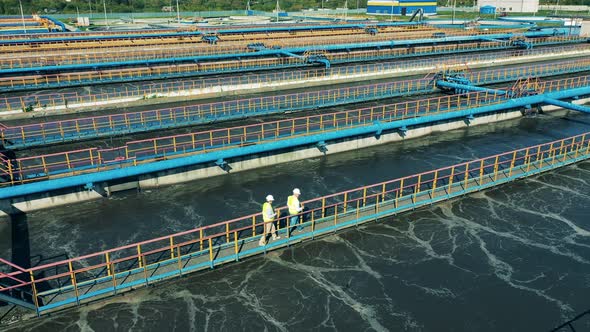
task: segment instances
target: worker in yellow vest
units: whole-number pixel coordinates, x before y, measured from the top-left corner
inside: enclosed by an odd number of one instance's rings
[[[296,188],[291,192],[294,194],[288,197],[287,204],[290,216],[290,232],[294,231],[296,227],[299,232],[303,231],[303,227],[299,225],[301,217],[301,213],[305,207],[299,202],[299,197],[301,194],[300,189]]]
[[[277,214],[272,206],[274,199],[273,195],[266,195],[266,201],[262,207],[262,215],[264,223],[264,230],[258,245],[262,246],[266,245],[267,241],[267,237],[270,232],[272,235],[272,239],[276,240],[281,238],[277,234],[276,228],[274,223],[277,216]]]

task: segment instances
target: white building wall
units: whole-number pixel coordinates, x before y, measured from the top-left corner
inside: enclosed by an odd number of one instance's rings
[[[495,7],[499,10],[504,7],[504,11],[511,12],[536,13],[539,9],[539,0],[478,0],[478,8],[482,6],[490,5]]]

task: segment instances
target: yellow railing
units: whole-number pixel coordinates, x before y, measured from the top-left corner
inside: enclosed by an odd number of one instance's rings
[[[43,108],[54,108],[58,106],[79,107],[87,103],[108,102],[128,98],[146,98],[156,95],[166,95],[180,91],[195,90],[225,86],[238,86],[246,84],[265,84],[269,82],[277,83],[307,79],[324,79],[328,76],[355,75],[362,75],[378,73],[386,70],[435,67],[496,59],[505,59],[522,56],[548,54],[559,54],[563,52],[584,51],[589,47],[585,45],[578,45],[558,48],[511,51],[498,54],[477,54],[465,56],[456,56],[452,59],[431,59],[406,61],[393,63],[368,64],[342,67],[332,67],[328,73],[323,69],[317,69],[301,70],[293,72],[277,72],[248,75],[235,76],[224,78],[204,79],[167,83],[151,83],[147,85],[133,88],[126,86],[111,92],[94,94],[66,93],[38,94],[34,96],[0,97],[0,110],[22,110],[28,107]],[[128,78],[140,75],[139,71],[131,70],[127,77],[123,72],[118,74],[110,72],[77,74],[63,74],[51,76],[37,76],[23,77],[16,79],[0,79],[0,86],[9,87],[21,86],[31,84],[45,84],[53,82],[59,83],[63,80],[72,82],[87,79],[118,77]],[[164,69],[156,66],[153,70],[165,73]],[[182,70],[182,65],[174,69]],[[336,58],[338,55],[330,55]]]
[[[134,166],[139,162],[143,163],[172,158],[272,141],[288,139],[318,133],[324,133],[363,126],[370,125],[377,121],[386,122],[400,120],[410,117],[417,117],[472,108],[482,105],[489,105],[502,102],[512,97],[505,95],[492,94],[486,91],[406,102],[327,114],[316,115],[251,125],[205,131],[173,136],[128,142],[125,146],[108,149],[88,149],[17,159],[13,160],[9,174],[4,172],[5,178],[15,179],[5,184],[25,183],[42,179],[96,171],[117,167]],[[590,85],[590,76],[583,76],[539,83],[538,91],[547,93],[573,87],[586,86]]]
[[[57,177],[103,170],[115,167],[135,166],[139,162],[143,163],[201,153],[265,142],[288,139],[307,135],[371,125],[376,121],[386,122],[477,107],[479,105],[488,105],[504,101],[509,97],[483,92],[476,92],[460,96],[447,96],[372,107],[334,113],[317,115],[236,127],[212,130],[180,135],[128,142],[125,146],[102,150],[94,148],[16,159],[12,161],[13,169],[4,176],[16,179],[12,183],[24,183],[52,177]]]
[[[280,39],[273,41],[250,39],[245,41],[226,43],[222,45],[193,44],[143,50],[120,48],[109,50],[98,50],[94,51],[86,50],[82,52],[78,51],[64,54],[63,52],[56,53],[26,54],[21,53],[17,56],[10,56],[5,59],[0,59],[0,67],[9,68],[15,68],[77,64],[85,64],[103,62],[110,62],[182,57],[231,53],[242,53],[250,51],[246,46],[251,43],[265,42],[266,47],[279,46],[283,48],[298,47],[322,47],[326,45],[373,42],[396,40],[419,39],[433,38],[433,31],[411,31],[409,32],[389,32],[381,33],[375,36],[364,34],[348,35],[344,42],[340,36],[332,36],[312,37],[301,39]],[[483,35],[493,33],[489,31],[446,31],[445,36]]]

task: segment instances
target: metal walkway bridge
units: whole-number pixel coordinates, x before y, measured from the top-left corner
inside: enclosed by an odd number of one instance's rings
[[[581,43],[586,42],[587,38],[577,37],[563,37],[557,40],[553,40],[553,34],[546,32],[527,32],[516,34],[511,33],[480,35],[469,35],[451,36],[439,38],[430,38],[409,39],[404,36],[395,37],[391,36],[375,37],[369,41],[353,40],[343,43],[342,38],[337,38],[333,40],[311,41],[304,40],[296,44],[291,44],[284,47],[269,47],[265,45],[259,45],[255,48],[233,47],[215,47],[205,48],[191,47],[186,50],[192,54],[184,54],[176,50],[165,51],[166,55],[149,55],[154,51],[141,51],[130,54],[123,54],[124,58],[118,58],[117,53],[105,53],[96,58],[86,54],[82,54],[55,61],[42,55],[38,59],[22,57],[8,59],[0,64],[0,75],[11,75],[31,73],[35,74],[68,71],[95,70],[115,67],[134,66],[149,66],[170,63],[201,62],[276,57],[288,57],[299,58],[311,51],[320,51],[328,53],[349,52],[359,50],[395,48],[401,48],[412,49],[421,45],[429,46],[433,45],[490,42],[500,48],[518,47],[522,49],[523,42],[515,43],[522,38],[527,39],[525,48],[529,48],[536,44],[541,45],[561,43]],[[414,56],[413,52],[407,51],[407,56]],[[478,47],[473,47],[471,51],[476,51]],[[309,58],[304,58],[309,62]]]
[[[111,69],[32,74],[0,77],[0,91],[7,91],[30,90],[44,88],[53,88],[85,85],[176,78],[265,70],[315,66],[327,63],[331,65],[348,63],[438,55],[501,50],[519,47],[508,41],[489,41],[482,42],[404,47],[336,53],[328,53],[321,51],[309,51],[300,56],[258,58],[208,62],[163,64],[146,67],[143,61],[138,62],[144,67],[125,67]],[[576,45],[585,40],[580,37],[569,37],[560,36],[556,37],[537,38],[529,43],[536,46],[561,45],[565,44]],[[174,53],[174,49],[165,51]]]
[[[93,42],[98,41],[104,44],[111,41],[151,39],[160,40],[168,38],[181,38],[196,37],[212,33],[221,36],[225,39],[234,35],[241,35],[262,34],[266,35],[285,32],[293,34],[300,32],[351,30],[364,30],[368,28],[384,29],[404,27],[411,29],[424,28],[425,24],[418,22],[367,22],[369,23],[341,24],[296,23],[286,24],[258,25],[242,25],[238,28],[216,27],[199,27],[199,30],[189,29],[153,29],[137,31],[138,30],[106,31],[92,31],[72,33],[57,33],[35,34],[33,39],[30,35],[19,34],[7,35],[0,35],[0,45],[4,46],[15,45],[26,45],[35,44],[37,48],[43,44],[73,44],[76,48],[80,42],[88,41]],[[20,18],[16,21],[20,22]]]
[[[548,171],[590,158],[590,132],[584,134],[466,162],[430,171],[325,196],[303,202],[308,210],[302,213],[301,232],[292,234],[287,227],[289,217],[284,206],[280,208],[276,223],[282,239],[271,241],[262,247],[257,244],[261,236],[268,237],[263,232],[264,225],[260,214],[254,214],[153,239],[30,268],[22,268],[0,258],[0,300],[29,309],[40,315],[106,298],[142,287],[158,285],[161,281],[212,268],[252,256],[259,255],[304,241],[331,234],[339,230],[378,220],[382,218],[483,190]]]
[[[0,126],[0,142],[6,149],[15,149],[110,136],[174,128],[184,126],[292,111],[296,111],[376,100],[398,96],[431,92],[436,89],[432,77],[413,80],[392,82],[292,94],[253,98],[162,109],[79,118],[50,122],[45,121],[39,123],[16,126]],[[576,73],[590,70],[590,57],[574,60],[495,69],[475,72],[463,72],[464,78],[477,85],[514,81],[522,77],[541,77]]]
[[[161,36],[157,35],[129,34],[114,40],[109,40],[88,38],[81,40],[76,39],[76,35],[73,35],[73,42],[67,39],[46,43],[41,43],[35,39],[16,44],[3,45],[0,39],[0,44],[5,52],[26,55],[34,55],[44,51],[49,54],[60,52],[65,55],[72,55],[85,50],[89,53],[103,53],[110,50],[128,50],[143,48],[153,49],[157,47],[163,48],[172,47],[189,46],[211,48],[211,44],[220,46],[243,45],[254,42],[282,43],[283,41],[298,38],[317,38],[349,35],[363,38],[369,35],[374,35],[377,28],[380,33],[390,34],[394,32],[405,34],[409,37],[416,33],[431,31],[431,33],[448,31],[427,26],[408,26],[406,27],[388,27],[376,28],[372,30],[356,28],[347,28],[315,30],[302,30],[295,32],[276,32],[266,33],[260,32],[225,34],[216,31],[206,33],[196,32],[168,33]]]
[[[80,186],[92,188],[93,184],[196,165],[216,164],[221,167],[234,158],[306,146],[328,149],[327,143],[345,139],[370,135],[378,136],[388,132],[403,132],[412,127],[459,119],[472,119],[476,116],[537,105],[561,103],[560,107],[566,107],[584,112],[590,112],[586,107],[559,101],[565,99],[590,95],[590,75],[538,83],[533,91],[519,96],[514,93],[499,93],[495,90],[478,91],[461,95],[455,95],[318,115],[262,123],[251,125],[195,132],[186,134],[127,142],[126,145],[106,149],[92,148],[21,158],[1,158],[0,176],[2,180],[0,191],[0,199],[15,197],[65,188]]]
[[[572,46],[541,49],[507,51],[484,54],[458,55],[451,57],[440,57],[422,60],[410,60],[337,67],[332,67],[328,69],[316,69],[280,72],[260,73],[213,78],[195,79],[167,82],[147,82],[131,86],[112,88],[107,87],[101,88],[101,92],[90,93],[68,92],[58,92],[27,95],[0,98],[0,111],[20,111],[74,108],[88,106],[97,106],[143,99],[176,96],[181,96],[184,92],[199,91],[207,93],[230,89],[248,88],[270,84],[279,85],[304,81],[316,81],[334,79],[353,76],[363,76],[404,71],[415,69],[434,71],[455,66],[462,66],[473,63],[495,61],[508,61],[523,58],[546,56],[572,56],[579,53],[583,54],[590,49],[589,45],[572,45]],[[34,80],[33,84],[24,77],[22,83],[15,82],[15,85],[1,86],[3,82],[0,78],[0,91],[15,91],[20,84],[32,89],[47,87],[57,87],[51,82],[47,83],[39,80]],[[86,85],[91,84],[96,77],[92,76],[86,77],[81,74],[64,74],[57,76],[58,86],[62,80],[82,83]],[[108,82],[110,77],[98,75],[98,79]],[[145,77],[142,73],[137,74],[141,77]]]

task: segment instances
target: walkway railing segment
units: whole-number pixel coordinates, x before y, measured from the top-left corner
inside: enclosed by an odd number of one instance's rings
[[[91,40],[72,42],[66,39],[57,42],[39,43],[35,40],[34,48],[30,43],[14,43],[2,46],[4,52],[22,53],[28,56],[42,56],[44,52],[50,55],[68,55],[83,51],[90,53],[103,53],[117,51],[130,51],[142,48],[166,47],[171,48],[185,48],[190,44],[210,47],[207,42],[202,40],[203,34],[199,33],[186,32],[179,34],[166,34],[162,36],[155,35],[142,38],[121,38],[110,40]],[[257,42],[268,42],[277,44],[277,40],[300,38],[315,38],[320,37],[360,35],[366,37],[367,33],[361,28],[349,29],[321,30],[282,32],[256,33],[240,33],[219,35],[211,31],[218,39],[215,45],[227,46],[242,42],[252,43]],[[388,27],[380,28],[380,33],[396,33],[439,32],[444,31],[430,26],[418,26],[414,27]],[[55,54],[56,50],[62,54]]]
[[[83,139],[176,127],[280,112],[301,110],[360,102],[411,94],[431,92],[434,88],[431,78],[391,82],[326,90],[283,95],[279,95],[188,106],[84,118],[78,118],[8,127],[0,127],[0,139],[5,148],[14,149]],[[542,77],[590,70],[590,58],[550,63],[535,64],[526,66],[503,68],[474,72],[466,72],[465,77],[477,85],[511,81],[524,77]]]
[[[274,45],[261,50],[254,50],[246,46],[226,49],[230,46],[221,46],[210,48],[203,46],[190,49],[195,54],[182,54],[182,52],[176,52],[163,56],[152,57],[144,54],[146,50],[118,60],[115,56],[107,54],[102,55],[94,60],[91,56],[87,58],[83,55],[69,57],[65,59],[58,60],[47,58],[48,63],[31,62],[25,59],[10,63],[0,67],[0,74],[13,74],[35,72],[45,72],[59,70],[87,70],[109,68],[116,66],[132,66],[166,64],[180,62],[203,61],[222,61],[227,59],[256,58],[264,57],[301,55],[309,51],[319,50],[329,52],[343,52],[352,50],[388,48],[393,47],[399,48],[412,47],[412,45],[449,44],[476,42],[483,41],[484,36],[477,34],[467,35],[410,39],[404,38],[397,41],[395,36],[388,40],[383,36],[373,40],[348,40],[344,41],[340,38],[332,40],[310,41],[302,41],[300,45],[288,45],[283,47]],[[549,37],[547,32],[527,32],[526,35],[534,39]],[[509,39],[512,34],[491,34],[486,36],[493,39]],[[572,37],[566,43],[581,43],[586,41],[586,38]],[[539,41],[538,45],[544,45],[547,41]],[[548,44],[564,43],[549,41]]]
[[[328,69],[319,69],[273,72],[215,78],[197,79],[167,82],[145,83],[130,87],[102,88],[100,93],[93,92],[87,93],[71,92],[0,97],[0,111],[9,111],[63,107],[70,108],[106,104],[117,102],[178,95],[185,91],[201,91],[205,93],[218,92],[223,86],[225,90],[272,84],[278,85],[300,81],[324,80],[340,78],[353,75],[358,75],[362,76],[391,71],[405,71],[413,69],[427,69],[434,71],[448,67],[485,61],[500,61],[532,56],[567,54],[571,52],[585,52],[590,48],[586,45],[573,45],[572,46],[543,49],[507,51],[488,54],[457,55],[451,58],[443,58],[388,62],[340,67],[332,67]],[[90,84],[84,76],[65,76],[66,80],[83,81]],[[26,84],[31,82],[25,81],[18,84]],[[93,75],[89,79],[97,79]],[[44,83],[39,79],[38,84]],[[109,79],[103,75],[102,79]]]
[[[39,75],[22,75],[0,78],[0,90],[8,91],[70,86],[90,84],[123,82],[180,77],[272,69],[281,69],[293,67],[312,66],[318,65],[307,62],[305,58],[282,57],[278,58],[246,59],[235,61],[207,62],[192,64],[165,65],[152,67],[130,68],[77,72],[66,72],[57,74]],[[331,63],[335,64],[384,59],[414,57],[437,54],[451,54],[465,52],[499,50],[512,47],[509,42],[502,43],[498,42],[475,43],[427,46],[412,48],[400,48],[376,50],[357,51],[348,53],[337,53],[328,55]],[[563,41],[556,41],[557,44]]]
[[[362,25],[356,24],[354,28],[334,25],[330,27],[326,25],[320,26],[316,25],[311,26],[293,25],[289,27],[290,32],[257,26],[255,27],[239,26],[249,31],[242,31],[225,27],[207,28],[199,27],[198,31],[191,30],[181,31],[175,31],[171,29],[163,30],[142,30],[140,34],[136,31],[128,31],[127,33],[107,34],[98,35],[99,32],[75,34],[35,34],[40,37],[36,39],[23,39],[23,35],[0,35],[0,43],[5,51],[54,50],[105,48],[113,45],[119,47],[164,45],[168,44],[185,43],[191,40],[200,42],[203,34],[216,34],[222,41],[226,40],[231,41],[245,39],[271,39],[283,38],[287,35],[292,36],[312,34],[316,36],[329,35],[341,31],[348,33],[363,31]],[[400,26],[387,26],[379,25],[378,29],[383,32],[424,31],[442,31],[433,27],[419,24]]]
[[[434,91],[434,86],[431,79],[418,79],[326,90],[314,91],[283,95],[277,95],[179,107],[108,115],[64,120],[11,127],[0,127],[0,138],[6,148],[19,148],[82,139],[86,137],[96,137],[176,127],[222,120],[227,120],[266,114],[325,107],[416,93],[424,93]]]
[[[278,208],[279,217],[276,223],[282,238],[262,246],[257,245],[263,233],[263,223],[260,213],[253,214],[226,221],[86,255],[27,269],[18,268],[13,272],[6,272],[0,275],[0,281],[11,286],[0,289],[0,294],[10,294],[23,289],[30,290],[33,295],[30,301],[39,314],[81,304],[144,286],[154,285],[163,280],[214,267],[250,256],[260,254],[296,243],[304,239],[311,239],[350,227],[502,184],[537,174],[590,158],[590,132],[579,135],[482,158],[321,197],[304,202],[306,209],[302,214],[304,232],[291,234],[286,227],[289,220],[285,207]]]
[[[436,115],[507,102],[512,96],[493,94],[486,91],[466,94],[419,100],[347,111],[296,118],[250,125],[197,132],[193,133],[128,142],[125,146],[104,149],[92,148],[9,160],[0,176],[5,182],[1,184],[5,186],[32,182],[47,179],[135,166],[142,164],[192,155],[291,139],[304,136],[334,132],[341,130],[374,125],[375,122],[391,122],[405,119]],[[590,76],[579,77],[539,83],[537,93],[546,93],[590,85]]]
[[[227,54],[235,53],[240,54],[254,52],[247,47],[248,44],[262,42],[268,48],[278,47],[282,48],[321,47],[328,45],[350,44],[414,39],[427,39],[433,36],[433,31],[411,31],[407,32],[387,32],[372,36],[367,34],[348,35],[345,41],[341,36],[319,37],[310,37],[306,38],[268,41],[264,39],[256,40],[237,41],[218,45],[196,44],[192,42],[188,45],[183,45],[155,48],[143,50],[120,48],[113,50],[102,50],[83,52],[75,52],[68,54],[45,52],[41,54],[33,55],[22,53],[16,56],[0,59],[0,70],[22,68],[35,68],[49,66],[60,66],[80,64],[92,64],[159,59],[170,59],[197,56]],[[466,36],[489,35],[494,32],[480,30],[462,31],[446,31],[444,35],[455,36]],[[575,40],[580,37],[567,37],[567,40]]]

